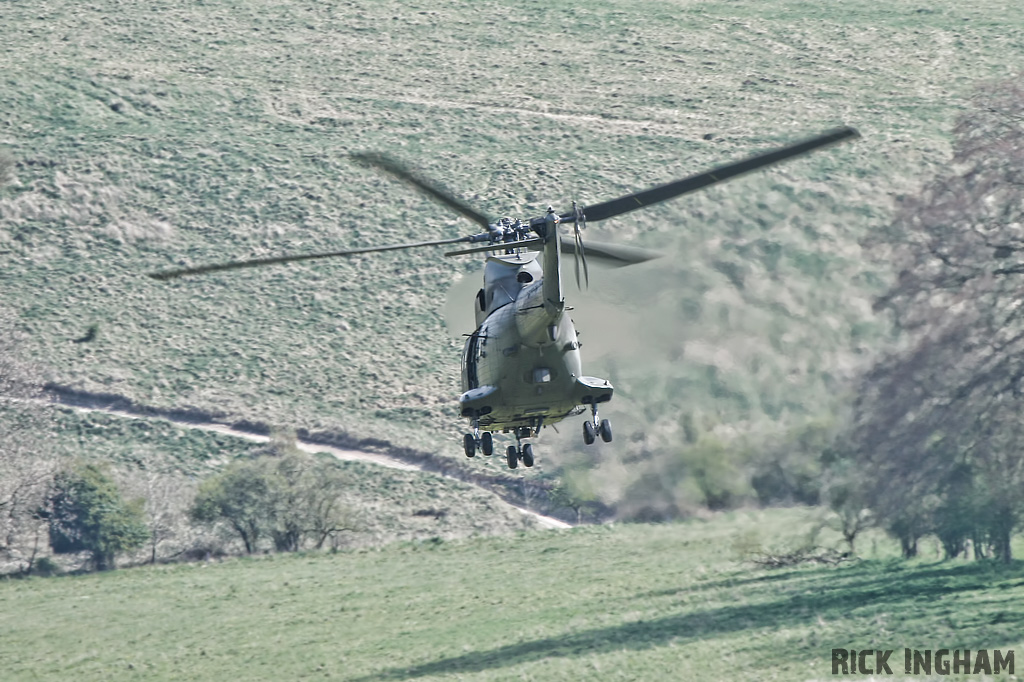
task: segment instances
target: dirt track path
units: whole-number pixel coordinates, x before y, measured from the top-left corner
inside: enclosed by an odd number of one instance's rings
[[[43,402],[60,405],[82,412],[99,412],[124,418],[168,421],[180,427],[216,432],[255,442],[265,443],[269,441],[269,436],[256,433],[216,422],[199,420],[193,415],[178,417],[171,415],[156,415],[98,405],[83,405],[81,400],[63,400],[54,394],[50,400],[33,400],[33,402]],[[429,471],[424,467],[381,453],[353,449],[349,449],[297,439],[296,444],[300,450],[311,453],[326,452],[341,460],[350,461],[360,461],[394,469],[432,473],[459,480],[454,477]],[[504,504],[522,513],[535,519],[542,528],[555,529],[567,529],[573,526],[558,519],[546,516],[514,504],[495,495]],[[476,486],[492,494],[495,493],[482,486]]]

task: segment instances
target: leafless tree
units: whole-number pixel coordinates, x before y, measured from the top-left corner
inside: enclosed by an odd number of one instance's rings
[[[19,350],[20,339],[12,314],[0,309],[0,549],[23,570],[30,570],[40,548],[39,537],[45,524],[36,513],[45,498],[48,486],[56,469],[56,455],[52,438],[47,437],[54,429],[52,414],[40,395],[40,369],[25,360]]]
[[[187,552],[191,547],[193,539],[187,509],[192,500],[197,483],[179,472],[137,469],[119,472],[117,477],[119,485],[127,497],[145,499],[144,513],[149,535],[146,547],[147,561],[151,563]]]
[[[849,450],[866,476],[864,492],[873,511],[902,542],[906,555],[915,553],[917,538],[926,533],[937,532],[949,555],[958,555],[968,539],[985,543],[998,558],[1010,560],[1010,536],[1024,518],[1024,429],[1019,425],[1024,378],[1024,89],[1022,76],[977,88],[971,109],[960,118],[955,129],[954,155],[948,171],[926,185],[920,195],[903,201],[896,221],[868,246],[892,262],[899,276],[893,288],[876,302],[876,309],[891,311],[899,334],[897,349],[880,359],[862,378]]]
[[[316,549],[321,549],[329,538],[333,540],[343,533],[358,531],[358,524],[353,509],[345,500],[346,481],[343,473],[333,461],[319,459],[299,450],[295,433],[291,431],[280,431],[273,434],[269,444],[273,458],[265,462],[271,471],[274,483],[271,487],[274,521],[271,525],[271,535],[278,551],[297,551],[308,538]]]

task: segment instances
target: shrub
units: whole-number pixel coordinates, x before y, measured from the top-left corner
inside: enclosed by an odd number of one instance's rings
[[[144,499],[125,501],[105,466],[78,463],[57,473],[54,479],[52,491],[41,514],[48,520],[50,544],[55,553],[89,552],[96,570],[114,569],[117,554],[140,547],[148,538],[148,530],[144,522]]]
[[[30,570],[31,575],[43,577],[49,577],[61,574],[61,567],[49,557],[42,557],[34,562]]]

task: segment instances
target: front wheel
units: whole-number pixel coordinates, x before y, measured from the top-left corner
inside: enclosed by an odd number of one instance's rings
[[[599,432],[602,440],[607,443],[612,441],[612,432],[609,419],[605,419],[600,422]]]
[[[533,448],[532,444],[527,444],[523,446],[522,455],[522,460],[525,466],[529,468],[534,465],[534,459]]]
[[[481,438],[481,447],[482,451],[485,456],[491,456],[493,452],[493,435],[489,432],[484,432]]]
[[[475,456],[476,446],[475,437],[471,434],[465,434],[464,439],[464,447],[465,453],[467,457],[471,458]]]

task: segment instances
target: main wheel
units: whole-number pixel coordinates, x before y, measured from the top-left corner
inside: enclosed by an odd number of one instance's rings
[[[595,439],[595,432],[594,425],[589,421],[585,421],[583,425],[583,438],[586,445],[590,445],[594,443]]]
[[[600,424],[599,431],[602,440],[607,443],[612,441],[612,432],[609,419],[603,419]]]
[[[485,456],[491,456],[493,452],[493,437],[491,432],[484,432],[481,438],[481,447],[482,451]]]
[[[534,465],[534,457],[532,444],[527,444],[523,446],[522,453],[522,460],[525,466],[529,468]]]
[[[475,456],[476,446],[475,437],[471,434],[465,434],[464,439],[464,445],[465,453],[467,457],[471,458]]]
[[[506,455],[508,467],[511,469],[516,469],[518,465],[518,452],[515,446],[510,445],[507,449]]]

